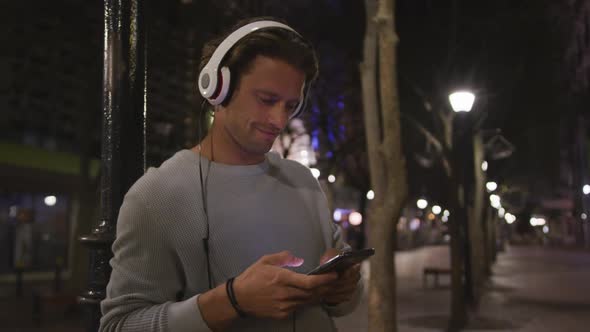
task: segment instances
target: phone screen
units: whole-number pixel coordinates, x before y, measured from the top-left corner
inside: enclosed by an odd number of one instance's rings
[[[347,251],[343,252],[307,273],[309,275],[313,275],[327,273],[334,271],[339,272],[346,270],[349,267],[357,263],[361,262],[365,259],[373,255],[375,251],[374,248],[368,248],[355,251]]]

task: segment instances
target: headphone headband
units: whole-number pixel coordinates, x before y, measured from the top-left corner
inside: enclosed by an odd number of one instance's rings
[[[225,56],[236,43],[247,35],[260,29],[267,28],[279,28],[293,32],[300,36],[294,29],[285,24],[276,21],[264,20],[247,24],[239,28],[226,37],[215,50],[207,63],[200,72],[198,79],[198,88],[201,95],[212,105],[218,105],[223,102],[229,90],[230,82],[230,73],[229,68],[225,67],[219,68],[222,61]],[[297,109],[294,113],[293,117],[297,115],[302,110],[304,93]]]

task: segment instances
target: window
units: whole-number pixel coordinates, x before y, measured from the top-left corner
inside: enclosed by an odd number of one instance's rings
[[[70,213],[70,196],[50,193],[12,193],[0,191],[0,273],[10,273],[19,267],[28,270],[45,271],[54,269],[57,264],[66,267],[67,263],[68,243],[70,229],[69,225]]]

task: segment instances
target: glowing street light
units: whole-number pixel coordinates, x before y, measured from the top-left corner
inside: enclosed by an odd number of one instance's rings
[[[450,214],[450,212],[449,211],[445,209],[443,212],[443,216],[444,216],[448,217]]]
[[[355,211],[355,212],[350,213],[349,218],[349,223],[354,226],[358,226],[359,225],[362,223],[362,215],[358,212]]]
[[[319,169],[315,168],[312,168],[310,169],[312,174],[316,179],[319,178],[320,174],[321,174]]]
[[[475,98],[474,94],[468,91],[457,91],[449,95],[449,100],[452,107],[455,112],[467,112],[471,111]]]
[[[484,160],[481,165],[481,167],[482,171],[486,172],[488,168],[488,162]]]
[[[497,209],[501,208],[501,200],[499,196],[495,194],[491,194],[489,198],[491,203],[491,206]]]
[[[505,219],[508,224],[512,224],[516,219],[517,218],[513,215],[509,213],[506,213],[504,219],[505,217]]]
[[[366,195],[366,198],[369,200],[373,200],[375,196],[374,192],[373,190],[369,190]]]
[[[584,194],[587,195],[589,195],[590,193],[590,186],[589,184],[585,184],[582,189]]]
[[[442,209],[441,208],[440,206],[436,205],[435,204],[432,208],[432,211],[435,215],[439,215],[440,214]]]
[[[487,192],[492,192],[496,190],[498,186],[496,182],[491,181],[486,183],[486,189],[489,191]]]
[[[530,222],[529,220],[531,226],[542,226],[546,225],[546,220],[543,218],[539,218],[534,217],[530,218]]]
[[[336,181],[336,177],[334,175],[330,174],[328,177],[328,181],[331,183],[334,183]]]
[[[422,198],[417,200],[417,207],[421,209],[425,209],[428,205],[428,202],[424,199]]]
[[[340,209],[336,209],[333,213],[333,217],[334,221],[338,222],[341,221],[342,217],[342,211]]]
[[[50,206],[54,206],[56,204],[57,200],[56,196],[50,195],[45,197],[44,200],[45,205]]]

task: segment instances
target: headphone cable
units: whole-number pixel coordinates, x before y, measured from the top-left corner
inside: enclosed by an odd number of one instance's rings
[[[205,226],[206,224],[205,236],[202,240],[203,246],[205,252],[206,258],[207,271],[208,283],[209,289],[212,289],[212,279],[210,262],[209,247],[209,234],[210,234],[207,204],[207,199],[205,187],[208,183],[209,176],[212,160],[209,161],[207,169],[207,175],[204,183],[203,179],[202,160],[202,149],[200,144],[198,145],[199,155],[199,174],[201,194],[203,209],[205,217]],[[199,119],[198,124],[199,139],[202,132],[202,119]],[[213,150],[211,143],[211,151]],[[213,160],[213,154],[211,158]]]

